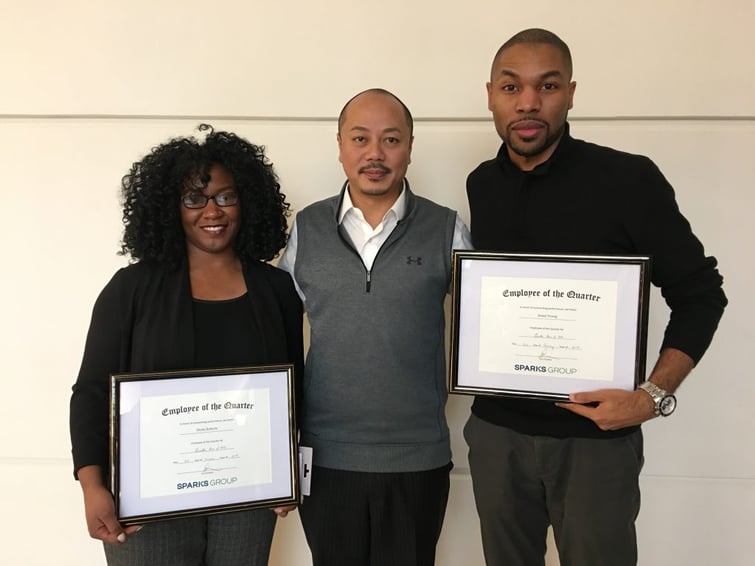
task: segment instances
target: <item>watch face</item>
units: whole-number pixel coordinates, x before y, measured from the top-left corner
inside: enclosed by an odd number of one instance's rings
[[[669,395],[660,400],[659,406],[659,411],[661,415],[665,416],[669,416],[675,410],[676,404],[676,399],[674,395]]]

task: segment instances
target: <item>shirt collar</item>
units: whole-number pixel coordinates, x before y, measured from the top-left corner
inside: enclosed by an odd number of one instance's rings
[[[407,203],[407,187],[406,178],[402,182],[402,190],[394,203],[386,213],[383,219],[392,212],[395,214],[397,220],[403,219],[406,213]],[[338,216],[338,224],[342,223],[345,216],[351,210],[357,210],[350,197],[349,186],[347,183],[342,200],[341,207]]]

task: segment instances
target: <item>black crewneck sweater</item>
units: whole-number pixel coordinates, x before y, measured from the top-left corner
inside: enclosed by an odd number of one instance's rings
[[[661,348],[674,347],[686,353],[698,362],[709,345],[727,303],[715,257],[706,257],[702,246],[677,206],[673,189],[653,162],[645,156],[633,155],[572,138],[567,128],[556,150],[548,160],[531,171],[525,172],[517,168],[509,158],[506,146],[502,145],[496,158],[482,163],[467,177],[467,188],[471,217],[471,231],[475,249],[517,253],[557,253],[613,255],[649,255],[652,259],[652,283],[659,287],[671,313]],[[593,422],[557,407],[552,402],[525,399],[477,396],[472,407],[473,413],[484,420],[528,434],[558,437],[612,437],[628,434],[638,427],[631,427],[615,431],[601,431]]]

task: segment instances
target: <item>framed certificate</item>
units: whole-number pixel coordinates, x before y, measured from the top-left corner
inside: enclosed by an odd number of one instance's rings
[[[141,373],[111,374],[110,435],[111,485],[119,521],[125,525],[138,524],[162,519],[254,508],[296,504],[299,498],[298,469],[294,404],[293,365],[281,365]]]
[[[452,299],[451,352],[449,386],[450,393],[514,396],[565,401],[570,393],[608,388],[632,390],[644,379],[651,258],[643,256],[618,257],[608,256],[535,255],[465,251],[455,251]]]

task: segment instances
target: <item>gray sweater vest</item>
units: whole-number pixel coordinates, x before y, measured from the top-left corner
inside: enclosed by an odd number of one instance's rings
[[[345,232],[336,224],[341,195],[305,207],[297,216],[298,244],[294,275],[306,298],[306,309],[310,325],[310,346],[304,374],[302,445],[314,447],[314,464],[335,469],[374,472],[407,472],[433,469],[447,464],[451,458],[448,427],[445,418],[446,386],[444,301],[452,275],[451,255],[456,212],[407,192],[407,212],[378,253],[369,273]]]

